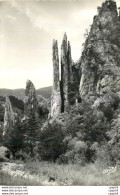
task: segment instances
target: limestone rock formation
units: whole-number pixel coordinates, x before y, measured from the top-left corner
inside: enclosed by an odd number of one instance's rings
[[[36,91],[34,86],[32,82],[29,80],[28,79],[26,83],[25,98],[25,104],[24,111],[25,115],[29,116],[33,115],[37,116],[37,108],[38,104],[36,95]]]
[[[80,84],[80,95],[83,96],[94,94],[105,94],[109,92],[118,93],[120,96],[120,22],[117,10],[116,2],[115,2],[111,0],[108,0],[103,3],[101,7],[98,7],[98,15],[95,16],[92,24],[91,29],[86,40],[85,45],[80,62],[81,66],[82,74]]]
[[[61,90],[62,106],[62,112],[65,112],[63,111],[69,108],[68,92],[69,84],[69,79],[68,81],[70,73],[70,71],[69,73],[70,67],[68,63],[68,57],[67,59],[68,49],[67,36],[65,32],[63,40],[61,47]]]
[[[56,40],[53,40],[53,89],[51,103],[51,116],[53,116],[58,115],[61,111],[61,99],[60,88],[59,73],[59,62],[58,49],[58,45]]]
[[[79,68],[77,68],[75,64],[74,65],[72,60],[71,53],[71,46],[69,41],[67,41],[67,36],[65,32],[63,39],[61,47],[61,64],[60,66],[59,61],[58,48],[57,41],[54,40],[53,43],[53,90],[51,104],[51,117],[54,117],[63,112],[69,110],[70,105],[75,103],[79,96],[79,87],[80,77],[79,72],[80,74]],[[61,72],[60,70],[61,68]],[[61,78],[60,76],[61,74]]]
[[[6,132],[8,132],[12,129],[15,123],[15,114],[12,107],[11,103],[8,96],[7,98],[6,96],[5,109],[4,118],[4,122],[3,137],[8,133]]]
[[[60,85],[59,89],[60,93],[54,96],[54,105],[59,104],[59,109],[61,104],[61,112],[69,110],[69,106],[81,101],[81,97],[83,98],[90,95],[95,96],[103,95],[108,93],[117,93],[120,97],[120,14],[118,14],[116,2],[112,0],[106,0],[101,7],[98,7],[98,15],[94,16],[93,23],[89,33],[87,33],[87,37],[84,45],[84,49],[81,57],[79,61],[75,64],[72,60],[71,53],[71,49],[70,42],[67,41],[67,36],[65,32],[61,48],[61,71]],[[58,83],[58,77],[55,76],[57,74],[59,77],[58,71],[60,68],[58,68],[59,60],[53,55],[54,62],[53,67],[57,66],[57,72],[54,70],[54,83]],[[53,105],[51,110],[54,108],[54,113],[60,112]],[[53,94],[56,89],[53,83]],[[61,103],[60,101],[60,95],[61,97]],[[57,102],[59,98],[59,103]]]
[[[61,92],[62,102],[62,112],[69,110],[70,105],[72,105],[76,103],[76,101],[79,102],[79,91],[80,73],[80,68],[78,64],[76,64],[72,61],[71,50],[71,46],[69,41],[67,41],[67,37],[66,33],[65,33],[62,44],[61,49],[61,88],[62,94]]]

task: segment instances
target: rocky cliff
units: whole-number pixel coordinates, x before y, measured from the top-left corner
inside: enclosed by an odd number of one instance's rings
[[[101,7],[98,7],[98,15],[94,16],[93,23],[91,27],[90,31],[86,40],[84,48],[80,62],[81,70],[82,74],[80,82],[80,95],[83,96],[95,94],[104,94],[113,92],[114,93],[118,93],[120,96],[120,18],[118,14],[117,9],[116,2],[115,2],[111,0],[110,0],[103,2]]]
[[[17,119],[18,118],[22,118],[23,116],[23,114],[24,104],[22,100],[20,100],[13,96],[5,97],[7,98],[3,97],[0,96],[0,143],[2,143],[3,131],[6,135],[5,131],[6,132],[8,133],[11,128],[13,128],[12,122],[10,121],[13,121],[13,125],[14,123]]]
[[[8,132],[9,131],[12,129],[15,123],[15,114],[12,107],[11,103],[9,99],[9,97],[6,97],[5,107],[4,120],[3,136],[3,139]]]

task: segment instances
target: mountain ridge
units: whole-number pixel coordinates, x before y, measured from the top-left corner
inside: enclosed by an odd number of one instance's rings
[[[7,96],[14,96],[18,98],[23,100],[25,95],[25,89],[24,88],[16,89],[11,89],[1,88],[0,91],[0,96],[6,97]],[[49,87],[44,87],[36,90],[37,96],[41,95],[42,96],[47,99],[49,99],[51,96],[52,90],[52,86],[47,86]]]

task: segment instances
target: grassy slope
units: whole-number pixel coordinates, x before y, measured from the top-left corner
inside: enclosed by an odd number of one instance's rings
[[[103,173],[104,169],[109,168],[107,167],[101,167],[94,164],[86,165],[85,167],[81,167],[78,165],[70,165],[72,164],[66,165],[59,165],[54,163],[40,162],[29,162],[25,164],[24,171],[32,175],[33,176],[32,180],[29,176],[29,178],[23,178],[18,176],[16,177],[11,176],[7,174],[5,174],[1,172],[0,179],[0,185],[40,185],[38,186],[45,185],[72,185],[77,186],[75,185],[82,186],[101,186],[106,185],[104,186],[111,185],[120,185],[120,169],[117,168],[117,171],[108,175]],[[55,181],[53,182],[48,182],[51,177],[55,179]],[[39,179],[38,181],[38,177],[39,175]]]

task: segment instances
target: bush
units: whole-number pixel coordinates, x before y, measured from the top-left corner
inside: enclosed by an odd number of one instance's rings
[[[65,154],[61,155],[59,159],[56,161],[59,163],[70,163],[84,165],[86,161],[86,155],[87,145],[84,141],[78,140],[78,138],[77,137],[73,138],[70,135],[68,138],[67,136],[64,140],[65,145],[66,143],[67,149],[67,150]]]
[[[93,162],[94,160],[97,164],[101,164],[102,167],[102,165],[104,166],[108,165],[107,166],[113,165],[112,162],[111,156],[110,153],[110,147],[108,145],[107,140],[106,142],[104,141],[103,143],[99,144],[97,142],[93,143],[93,144],[90,149],[92,149],[90,150],[94,153],[93,158]]]
[[[109,149],[110,147],[110,151],[111,161],[115,164],[120,161],[120,133],[119,129],[115,128],[116,129],[113,129],[107,132],[107,135],[109,139],[108,144]]]

